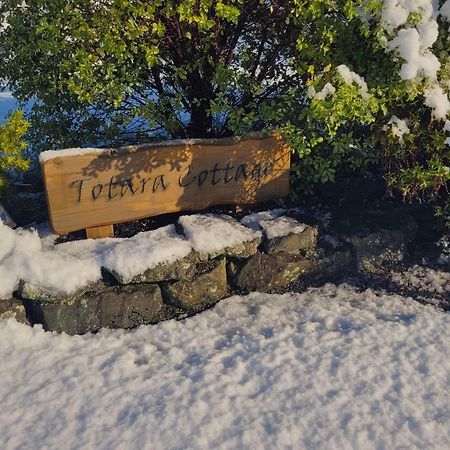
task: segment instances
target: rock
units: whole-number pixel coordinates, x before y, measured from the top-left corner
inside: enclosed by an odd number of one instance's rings
[[[83,334],[90,332],[97,331],[100,327],[98,319],[99,304],[87,297],[76,299],[67,303],[42,303],[38,301],[27,301],[27,306],[33,323],[41,323],[46,331],[63,332],[70,335]]]
[[[220,254],[226,255],[228,257],[235,258],[244,259],[248,258],[256,253],[261,242],[261,238],[257,238],[247,242],[243,242],[231,247],[227,247],[223,249],[223,250]]]
[[[103,290],[87,292],[80,297],[69,301],[53,303],[34,301],[28,301],[27,304],[35,323],[42,323],[46,331],[64,332],[71,335],[93,332],[101,328],[132,328],[139,325],[157,322],[159,312],[163,305],[160,288],[156,285],[148,284],[137,284],[133,285],[108,287],[104,286]]]
[[[372,271],[376,270],[384,265],[400,262],[405,258],[408,243],[414,239],[417,229],[417,223],[404,209],[390,206],[384,206],[377,209],[367,209],[358,211],[342,208],[335,217],[338,233],[343,239],[352,244],[357,263],[358,269]]]
[[[437,264],[443,268],[450,272],[450,232],[443,236],[442,236],[436,244],[436,248],[438,249],[439,255],[437,258]]]
[[[299,221],[292,217],[280,215],[286,210],[278,209],[279,210],[265,211],[251,214],[244,217],[240,222],[254,230],[262,230],[264,236],[263,245],[263,250],[267,253],[288,252],[297,253],[301,250],[308,250],[313,248],[316,244],[318,231],[316,226],[312,226]]]
[[[284,252],[269,255],[261,253],[257,253],[250,258],[245,264],[237,276],[237,287],[248,292],[255,291],[268,292],[275,288],[283,288],[295,281],[302,275],[314,272],[317,268],[317,263],[313,260],[302,256]]]
[[[43,303],[63,303],[67,304],[72,303],[83,296],[87,292],[92,292],[97,290],[101,290],[105,287],[101,281],[84,287],[71,294],[67,294],[56,291],[52,291],[44,287],[35,285],[31,283],[21,280],[18,290],[21,298],[28,300],[37,301]]]
[[[197,271],[197,265],[201,260],[200,256],[197,252],[193,251],[185,257],[170,263],[166,263],[160,264],[153,268],[149,269],[143,273],[136,276],[131,281],[127,281],[128,284],[141,283],[153,283],[171,280],[188,280],[193,278]],[[114,271],[110,271],[111,275],[121,284],[126,284],[122,276]],[[108,268],[103,270],[108,272]]]
[[[270,238],[266,236],[263,244],[263,248],[266,253],[271,254],[281,252],[297,253],[301,251],[309,250],[315,247],[318,233],[317,227],[306,225],[303,231],[296,233],[290,233],[284,236],[275,236]]]
[[[204,273],[200,274],[191,281],[180,281],[172,283],[165,283],[163,286],[163,293],[169,304],[188,310],[195,310],[210,305],[224,298],[228,295],[227,277],[226,270],[226,262],[225,258],[213,261],[213,268]]]
[[[148,324],[157,322],[159,318],[159,313],[163,305],[162,295],[159,286],[152,284],[141,284],[139,285],[130,285],[119,287],[113,287],[100,294],[97,300],[100,304],[100,308],[99,321],[100,327],[115,328],[132,328],[144,324]]]
[[[374,233],[353,236],[347,239],[353,246],[357,264],[359,270],[373,271],[387,264],[391,264],[403,261],[406,250],[406,244],[405,237],[402,231],[398,230],[381,230]]]
[[[237,276],[245,261],[236,259],[227,259],[226,269],[227,271],[227,276],[228,284],[233,288],[235,287],[236,281]]]
[[[314,278],[319,279],[327,279],[341,277],[353,272],[355,268],[353,257],[350,248],[348,247],[332,251],[320,252],[317,256],[317,271]]]
[[[12,318],[16,320],[21,323],[29,325],[29,321],[28,321],[25,308],[22,302],[19,300],[11,298],[12,299],[0,300],[0,320],[4,320],[7,319]]]

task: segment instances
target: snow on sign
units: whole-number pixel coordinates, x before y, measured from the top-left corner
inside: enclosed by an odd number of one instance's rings
[[[278,133],[270,136],[255,135],[242,138],[179,140],[113,149],[71,149],[43,152],[40,156],[40,163],[43,171],[51,224],[54,232],[60,234],[86,228],[90,237],[98,237],[112,234],[112,224],[183,210],[200,210],[217,204],[248,204],[286,196],[289,190],[290,149]]]

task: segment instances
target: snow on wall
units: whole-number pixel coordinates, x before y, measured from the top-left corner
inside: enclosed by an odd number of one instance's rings
[[[272,220],[279,217],[287,211],[286,209],[280,208],[248,214],[241,219],[241,223],[247,227],[251,228],[255,230],[261,230],[260,222],[265,221]]]
[[[185,236],[178,234],[173,224],[155,230],[139,233],[131,238],[126,239],[120,238],[90,239],[54,245],[55,236],[51,237],[46,229],[36,230],[13,230],[0,222],[0,299],[10,297],[17,288],[21,279],[33,286],[57,293],[69,295],[101,279],[101,268],[104,267],[120,275],[126,283],[136,276],[163,263],[171,263],[188,255],[193,249],[203,253],[210,253],[260,238],[262,233],[246,227],[228,216],[197,215],[183,216],[178,220],[185,230]]]
[[[242,243],[252,241],[261,237],[261,233],[248,228],[244,226],[229,216],[223,215],[201,214],[193,214],[195,215],[183,216],[178,219],[179,224],[182,226],[184,234],[191,243],[193,248],[200,253],[212,253],[227,247],[232,247]]]
[[[40,238],[36,230],[12,230],[0,221],[0,298],[8,298],[18,286],[20,279],[25,280],[33,285],[37,285],[60,292],[71,293],[88,284],[99,280],[101,276],[100,268],[96,261],[82,253],[75,256],[58,252],[53,249],[44,249]]]
[[[255,213],[244,216],[241,220],[242,224],[256,230],[262,230],[269,239],[286,236],[292,233],[301,233],[306,229],[306,225],[290,217],[280,216],[287,210],[281,209],[274,209],[272,210]]]

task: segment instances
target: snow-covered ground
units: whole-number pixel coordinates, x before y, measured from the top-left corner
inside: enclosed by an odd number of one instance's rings
[[[129,331],[102,330],[99,334],[72,337],[43,332],[40,327],[30,328],[9,320],[0,322],[0,448],[7,449],[279,449],[289,448],[355,449],[450,449],[450,314],[398,296],[367,291],[359,293],[349,286],[326,286],[299,294],[271,295],[254,293],[246,297],[233,297],[221,302],[213,309],[183,321],[170,321]]]

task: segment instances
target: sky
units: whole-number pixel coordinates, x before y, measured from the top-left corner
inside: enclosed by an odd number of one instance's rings
[[[4,122],[8,113],[14,110],[18,107],[16,100],[13,98],[11,93],[9,92],[0,92],[0,124]]]

